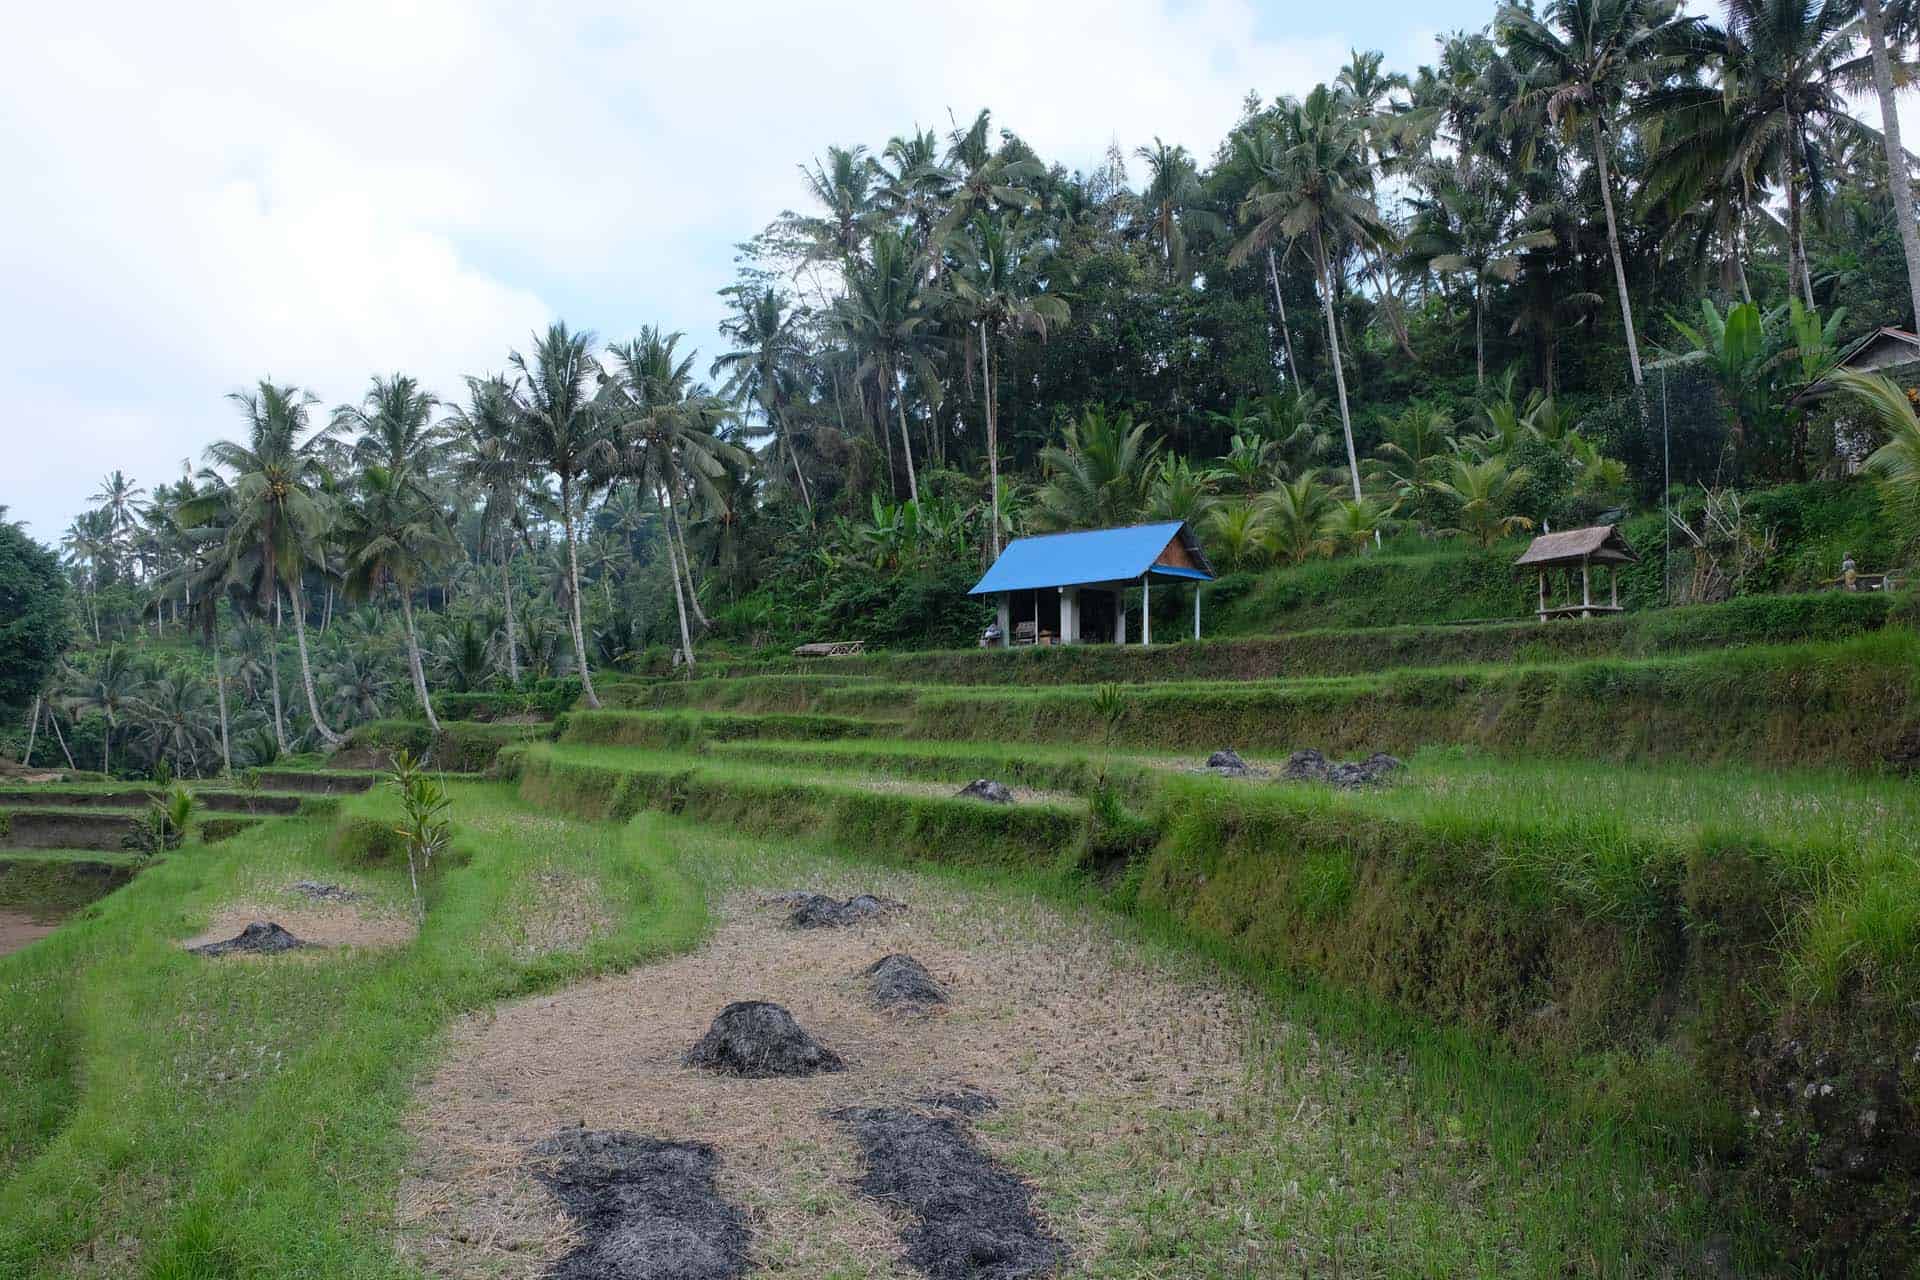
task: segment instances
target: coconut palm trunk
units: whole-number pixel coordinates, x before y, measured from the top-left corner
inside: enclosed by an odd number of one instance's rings
[[[1814,305],[1804,234],[1804,217],[1799,158],[1800,123],[1797,117],[1789,113],[1789,134],[1785,173],[1789,216],[1790,289],[1798,288],[1806,305],[1811,309]]]
[[[991,359],[991,337],[984,320],[980,325],[982,361],[982,373],[990,479],[990,554],[996,560],[1000,551],[1000,517],[998,476],[997,419]]]
[[[1361,501],[1362,493],[1342,361],[1338,327],[1333,306],[1333,297],[1329,266],[1322,234],[1316,229],[1314,235],[1316,262],[1333,368],[1347,454],[1349,461],[1351,485],[1355,501]]]
[[[910,500],[918,504],[917,479],[904,407],[905,393],[898,387],[893,367],[887,364],[887,392],[892,396],[897,415],[909,485]]]
[[[685,538],[683,522],[679,519],[677,501],[677,485],[669,479],[667,491],[667,513],[670,540],[678,547],[679,564],[685,580],[689,609],[694,620],[703,631],[710,628],[711,624],[699,600],[691,568],[691,559]]]
[[[281,684],[278,667],[278,641],[280,633],[281,613],[278,592],[274,598],[274,629],[273,640],[269,647],[269,671],[272,690],[272,705],[276,740],[279,749],[283,754],[291,750],[286,730]]]
[[[1484,310],[1483,285],[1477,273],[1474,282],[1474,313],[1476,356],[1476,385],[1482,388],[1485,384],[1485,362],[1483,320]]]
[[[569,616],[576,661],[583,687],[583,698],[589,708],[598,709],[601,705],[593,688],[587,658],[580,604],[579,572],[572,503],[571,484],[563,473],[561,480],[561,502],[563,533],[567,555],[569,579]]]
[[[1619,237],[1612,193],[1607,148],[1600,122],[1597,115],[1591,125],[1598,180],[1605,214],[1610,252],[1624,325],[1632,378],[1635,389],[1643,385],[1642,369]]]
[[[229,713],[226,691],[224,660],[219,638],[217,611],[214,622],[214,650],[217,703],[219,715],[220,741],[223,766],[223,776],[232,777],[232,763],[230,746]]]
[[[30,767],[39,722],[41,715],[42,698],[37,693],[33,701],[30,715],[29,738],[22,759],[22,767]]]
[[[1295,386],[1299,386],[1299,377],[1282,293],[1277,273],[1276,259],[1272,249],[1269,245],[1266,252],[1270,281],[1276,303],[1283,346],[1289,377]]]
[[[431,703],[418,644],[417,634],[409,592],[402,586],[399,590],[403,618],[407,641],[410,671],[416,695],[420,700],[429,729],[437,734],[441,729]]]
[[[670,565],[670,576],[673,583],[678,623],[682,641],[682,653],[687,670],[691,673],[695,664],[695,659],[690,632],[686,599],[683,593],[677,555],[670,525],[667,543]],[[656,497],[669,507],[671,517],[671,506],[666,501],[667,496],[660,487],[656,487]]]
[[[304,625],[304,603],[298,594],[298,582],[289,582],[286,587],[294,621],[304,690],[310,714],[317,732],[329,746],[338,746],[344,739],[328,726],[320,713]]]
[[[1895,101],[1895,92],[1880,0],[1864,0],[1864,25],[1868,39],[1876,89],[1882,114],[1882,140],[1889,168],[1889,184],[1907,268],[1910,298],[1915,323],[1920,324],[1920,227],[1916,226],[1912,187]]]
[[[502,557],[501,563],[508,664],[511,681],[517,686],[521,678],[511,580],[511,553],[510,548]]]

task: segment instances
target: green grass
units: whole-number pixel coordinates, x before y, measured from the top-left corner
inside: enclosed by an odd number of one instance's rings
[[[202,926],[216,905],[258,883],[353,875],[398,897],[405,870],[388,866],[345,868],[327,858],[325,826],[306,820],[272,821],[220,847],[182,849],[32,948],[0,961],[0,1024],[16,1030],[0,1043],[0,1160],[0,1274],[189,1277],[297,1274],[357,1277],[409,1275],[391,1249],[393,1195],[405,1149],[398,1125],[417,1072],[429,1059],[440,1031],[457,1012],[691,944],[704,926],[701,898],[660,851],[626,832],[523,808],[498,788],[457,784],[458,855],[433,882],[426,925],[416,941],[399,949],[354,951],[281,964],[215,963],[183,953],[176,942]],[[597,881],[617,927],[577,949],[516,959],[517,919],[542,876],[558,870]],[[373,818],[393,803],[377,792],[349,806]]]

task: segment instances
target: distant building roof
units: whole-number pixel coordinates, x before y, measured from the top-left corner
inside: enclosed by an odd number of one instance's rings
[[[1187,580],[1210,581],[1216,574],[1185,522],[1175,521],[1115,528],[1026,537],[1010,542],[969,595],[1135,580],[1147,574]]]
[[[1640,559],[1613,525],[1599,525],[1536,537],[1525,552],[1515,563],[1516,567],[1561,564],[1576,564],[1586,561],[1602,563],[1635,563]]]

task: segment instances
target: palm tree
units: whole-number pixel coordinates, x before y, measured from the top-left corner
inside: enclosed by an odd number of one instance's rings
[[[468,483],[478,486],[485,498],[480,514],[483,541],[498,552],[503,600],[506,657],[510,680],[518,686],[520,673],[512,582],[512,562],[515,540],[526,542],[525,514],[529,469],[521,455],[517,436],[518,418],[513,390],[501,377],[467,378],[468,406],[454,409],[448,420],[449,435],[462,446],[457,473]]]
[[[176,668],[146,686],[134,701],[133,713],[139,727],[136,739],[151,760],[167,759],[176,773],[198,774],[204,756],[211,755],[213,724],[206,684],[190,671]]]
[[[675,348],[684,335],[663,333],[649,325],[636,340],[608,348],[616,367],[603,392],[623,476],[652,491],[666,513],[667,545],[682,638],[682,650],[690,667],[694,659],[687,614],[690,603],[703,625],[678,510],[683,491],[713,497],[715,482],[730,466],[747,467],[748,454],[715,434],[731,413],[725,401],[689,383],[693,356],[679,357]]]
[[[584,516],[591,483],[597,474],[612,472],[618,457],[590,389],[601,372],[592,352],[597,338],[589,331],[571,332],[558,321],[535,341],[532,357],[513,352],[510,362],[523,378],[515,393],[520,455],[543,466],[558,481],[570,628],[585,702],[592,709],[600,706],[591,678],[581,614],[576,528]]]
[[[868,260],[849,263],[845,294],[834,301],[833,320],[847,342],[864,356],[855,376],[872,375],[878,391],[882,435],[889,431],[886,420],[890,403],[896,406],[911,500],[919,501],[917,477],[906,419],[901,377],[917,368],[923,372],[923,385],[931,380],[931,371],[926,368],[921,330],[928,317],[922,305],[921,288],[925,265],[898,233],[888,228],[873,236]]]
[[[1234,266],[1278,240],[1308,240],[1323,307],[1354,497],[1361,498],[1360,478],[1334,308],[1332,245],[1348,243],[1382,251],[1394,238],[1373,204],[1362,129],[1346,110],[1343,100],[1321,85],[1303,102],[1284,102],[1272,132],[1247,147],[1248,157],[1260,177],[1242,207],[1241,218],[1254,225],[1229,256]]]
[[[1489,548],[1500,538],[1533,525],[1532,520],[1516,514],[1504,514],[1514,494],[1531,476],[1527,467],[1510,469],[1504,458],[1494,457],[1478,461],[1457,457],[1450,462],[1448,479],[1436,483],[1435,488],[1458,503],[1457,526],[1440,531],[1448,535],[1472,537],[1482,548]]]
[[[1833,382],[1851,397],[1887,433],[1886,441],[1868,458],[1865,467],[1876,483],[1890,525],[1909,546],[1920,539],[1920,419],[1908,394],[1886,376],[1845,370],[1830,375]]]
[[[440,728],[426,684],[411,597],[428,571],[450,557],[457,547],[442,511],[409,471],[374,463],[363,469],[357,481],[357,501],[346,510],[343,533],[347,551],[346,588],[351,599],[371,599],[391,586],[399,597],[412,683],[430,730],[437,733]]]
[[[1295,480],[1281,483],[1262,500],[1262,515],[1275,549],[1288,563],[1297,565],[1315,556],[1329,553],[1334,546],[1326,528],[1338,510],[1335,496],[1313,476],[1302,476]]]
[[[709,369],[711,376],[728,378],[721,393],[758,406],[787,455],[803,505],[811,513],[812,501],[784,411],[790,384],[807,351],[799,326],[800,316],[787,308],[785,295],[768,288],[756,292],[734,291],[735,315],[721,322],[720,332],[740,345],[716,358]]]
[[[1679,17],[1680,0],[1552,0],[1541,18],[1510,3],[1502,7],[1495,22],[1507,47],[1526,63],[1527,90],[1522,101],[1543,101],[1546,114],[1570,143],[1584,129],[1589,136],[1604,213],[1634,387],[1642,386],[1643,376],[1613,198],[1608,135],[1618,121],[1631,88],[1656,82],[1705,58],[1711,42],[1697,20]]]
[[[1123,525],[1136,521],[1147,508],[1159,442],[1146,440],[1148,423],[1134,424],[1129,413],[1110,415],[1096,406],[1065,428],[1062,444],[1045,448],[1040,456],[1048,478],[1035,497],[1031,523],[1044,532]]]
[[[334,436],[351,436],[350,463],[359,468],[378,466],[392,472],[402,472],[422,483],[430,475],[438,449],[448,441],[447,427],[432,422],[432,415],[439,402],[412,378],[398,373],[385,378],[375,377],[360,405],[342,405],[335,409],[329,430]]]
[[[1137,147],[1135,155],[1146,162],[1149,177],[1140,199],[1148,216],[1148,231],[1159,244],[1168,282],[1187,277],[1188,231],[1192,230],[1223,236],[1228,228],[1224,219],[1203,205],[1204,191],[1198,167],[1184,146],[1169,146],[1156,136],[1153,147]]]
[[[1854,0],[1728,0],[1727,29],[1721,39],[1719,85],[1681,85],[1649,97],[1647,109],[1668,118],[1668,139],[1655,160],[1655,170],[1675,169],[1686,175],[1711,165],[1720,184],[1750,189],[1772,182],[1787,196],[1789,287],[1810,307],[1815,305],[1805,243],[1807,205],[1823,220],[1829,140],[1865,141],[1871,133],[1850,115],[1847,91],[1858,87],[1865,68],[1852,56],[1858,8]]]
[[[1027,210],[1039,207],[1040,198],[1027,186],[1045,176],[1045,166],[1021,144],[1004,134],[1002,151],[994,153],[989,142],[990,112],[982,109],[968,128],[951,133],[946,162],[958,174],[946,215],[936,230],[941,239],[979,214],[1007,210]]]
[[[1336,548],[1358,553],[1378,543],[1391,522],[1396,509],[1396,504],[1387,504],[1371,496],[1356,501],[1344,500],[1338,502],[1323,523],[1323,529]]]
[[[949,238],[951,247],[964,252],[952,277],[953,293],[962,306],[968,344],[977,331],[980,345],[991,508],[989,527],[990,555],[999,556],[999,469],[997,419],[998,399],[994,383],[992,353],[995,340],[1009,332],[1030,331],[1045,339],[1049,325],[1064,325],[1070,316],[1067,302],[1021,284],[1019,261],[1033,233],[1024,221],[1009,222],[982,217],[975,219],[966,235]]]
[[[1229,572],[1249,571],[1262,567],[1272,554],[1272,531],[1267,522],[1264,504],[1252,501],[1229,501],[1212,510],[1206,524],[1209,549],[1214,559]]]
[[[111,513],[103,508],[78,515],[69,525],[63,537],[62,545],[71,563],[85,566],[83,582],[96,646],[102,642],[97,602],[97,594],[102,564],[111,557],[114,540]]]
[[[202,474],[218,483],[206,493],[182,505],[180,518],[185,525],[221,524],[227,532],[220,554],[230,578],[252,577],[259,602],[274,601],[278,626],[278,597],[284,585],[295,625],[305,693],[314,728],[325,742],[336,745],[342,741],[322,717],[303,624],[306,608],[301,583],[308,566],[324,566],[324,546],[332,520],[332,505],[324,491],[329,479],[322,461],[324,434],[309,434],[308,411],[318,398],[292,385],[280,386],[263,379],[255,391],[233,392],[228,398],[239,406],[249,428],[246,441],[218,440],[204,454],[214,469]],[[233,474],[228,482],[217,468]]]
[[[1386,481],[1418,518],[1431,514],[1436,475],[1453,453],[1456,425],[1444,411],[1415,403],[1384,425],[1385,439],[1376,449],[1378,477]]]
[[[1920,229],[1916,225],[1910,165],[1903,144],[1894,93],[1895,88],[1888,44],[1886,20],[1880,0],[1863,0],[1863,29],[1868,44],[1872,76],[1881,111],[1882,141],[1889,171],[1889,186],[1906,264],[1913,322],[1920,325]]]
[[[811,242],[815,256],[841,264],[858,254],[877,220],[873,199],[875,165],[864,146],[849,147],[828,146],[825,162],[816,160],[812,168],[800,170],[810,193],[825,210],[825,214],[812,216],[787,215],[792,225]]]
[[[1555,244],[1553,231],[1542,228],[1527,229],[1518,213],[1518,193],[1504,186],[1487,166],[1464,177],[1449,167],[1436,166],[1424,177],[1428,195],[1415,199],[1416,217],[1406,243],[1409,256],[1431,271],[1466,274],[1470,282],[1474,323],[1477,384],[1484,386],[1486,375],[1484,328],[1485,290],[1490,279],[1512,283],[1519,275],[1523,253]]]
[[[130,651],[116,643],[104,650],[90,672],[76,673],[78,691],[61,702],[69,715],[77,719],[81,715],[96,712],[104,717],[101,772],[111,775],[111,737],[123,717],[135,707],[144,683],[137,671]]]
[[[1194,465],[1186,458],[1168,453],[1160,457],[1154,470],[1149,495],[1149,513],[1155,520],[1181,520],[1197,528],[1201,526],[1215,510],[1218,502],[1211,490],[1212,476]]]

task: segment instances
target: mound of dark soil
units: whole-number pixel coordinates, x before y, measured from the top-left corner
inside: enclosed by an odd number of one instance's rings
[[[947,995],[921,963],[909,955],[894,953],[886,956],[863,970],[863,975],[871,980],[871,992],[874,1003],[882,1008],[947,1004]]]
[[[250,922],[235,938],[191,948],[195,954],[216,956],[239,953],[252,954],[272,954],[302,948],[308,945],[275,922]]]
[[[905,910],[905,904],[863,894],[844,901],[817,894],[800,895],[789,917],[791,927],[802,929],[852,926],[868,920],[880,918]]]
[[[349,902],[358,900],[365,895],[336,884],[311,881],[299,881],[290,886],[290,891],[315,900],[339,902]]]
[[[964,1116],[976,1116],[998,1109],[998,1100],[989,1093],[971,1086],[962,1085],[953,1089],[931,1092],[922,1095],[915,1100],[918,1105],[931,1109],[951,1111]]]
[[[749,1078],[804,1076],[845,1069],[842,1059],[803,1030],[785,1007],[762,1000],[730,1003],[714,1020],[708,1032],[683,1056],[685,1064],[721,1074]]]
[[[989,779],[977,779],[970,782],[956,794],[956,798],[970,798],[996,804],[1010,805],[1014,803],[1014,797],[1010,789],[1000,782]]]
[[[666,1142],[623,1131],[571,1130],[537,1144],[532,1150],[544,1162],[534,1173],[579,1224],[586,1240],[558,1261],[547,1274],[555,1280],[730,1280],[748,1271],[750,1237],[743,1213],[716,1193],[714,1177],[719,1157],[704,1143]]]
[[[937,1280],[1013,1280],[1044,1275],[1063,1262],[1066,1251],[1034,1217],[1029,1188],[979,1150],[959,1121],[899,1108],[849,1108],[831,1113],[860,1143],[867,1168],[859,1189],[877,1202],[906,1209],[914,1220],[903,1234],[909,1262]]]
[[[1236,750],[1229,748],[1213,752],[1206,761],[1206,768],[1240,771],[1244,771],[1249,767]]]
[[[1286,780],[1324,782],[1336,787],[1349,788],[1375,784],[1404,767],[1403,762],[1389,754],[1377,752],[1358,762],[1331,763],[1317,750],[1307,748],[1292,753],[1282,770],[1281,777]]]

